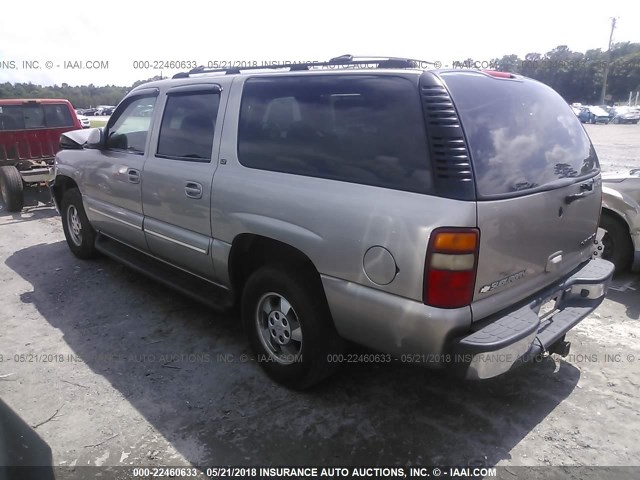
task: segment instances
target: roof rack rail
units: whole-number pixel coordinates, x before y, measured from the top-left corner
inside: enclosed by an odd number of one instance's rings
[[[428,66],[435,66],[435,62],[414,59],[395,57],[357,56],[347,54],[332,58],[328,61],[318,62],[312,62],[268,64],[258,66],[219,68],[212,69],[199,66],[194,68],[189,71],[176,73],[172,78],[187,78],[191,75],[210,73],[238,74],[242,71],[251,70],[264,70],[289,68],[289,71],[296,71],[309,70],[310,68],[323,67],[370,65],[376,65],[377,68],[425,68]]]

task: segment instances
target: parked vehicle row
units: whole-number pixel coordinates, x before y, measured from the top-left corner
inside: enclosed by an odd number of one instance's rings
[[[83,260],[102,252],[210,306],[239,305],[248,340],[262,367],[278,382],[301,389],[321,381],[337,368],[346,339],[392,355],[418,355],[432,359],[427,366],[450,369],[472,379],[493,378],[542,353],[570,353],[565,334],[603,301],[614,267],[609,261],[592,258],[601,205],[602,180],[597,156],[580,122],[557,93],[539,82],[508,73],[450,70],[419,70],[407,59],[356,59],[347,55],[326,63],[273,66],[270,72],[241,69],[184,72],[171,79],[141,85],[126,95],[104,128],[64,133],[52,189],[70,251]],[[355,66],[376,64],[378,68],[325,71],[313,67],[338,64]]]
[[[593,124],[600,123],[629,124],[638,124],[640,121],[640,108],[637,107],[623,106],[612,107],[608,106],[582,106],[578,107],[574,105],[572,108],[582,123],[589,123]]]
[[[103,105],[95,108],[81,109],[76,110],[79,115],[90,116],[108,116],[112,114],[116,107],[114,106],[109,106]]]

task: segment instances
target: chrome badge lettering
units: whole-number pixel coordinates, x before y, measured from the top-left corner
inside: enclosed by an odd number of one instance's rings
[[[479,293],[486,293],[488,292],[504,286],[515,281],[520,279],[525,276],[526,271],[523,270],[508,276],[504,278],[482,287],[479,291]]]

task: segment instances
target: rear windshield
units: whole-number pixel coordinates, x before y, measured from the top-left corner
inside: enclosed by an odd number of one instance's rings
[[[509,196],[540,189],[555,181],[592,175],[599,170],[597,157],[589,139],[578,119],[569,106],[554,90],[538,82],[529,80],[524,81],[499,79],[475,72],[443,72],[442,77],[450,91],[461,119],[471,152],[477,189],[479,197]]]
[[[244,86],[238,138],[239,161],[247,167],[336,180],[421,193],[430,192],[432,183],[424,123],[416,85],[403,78],[388,76],[344,75],[318,75],[301,77],[255,78],[249,79]]]
[[[17,130],[47,128],[74,127],[74,123],[67,104],[48,104],[29,103],[21,105],[4,105],[0,106],[0,130]]]

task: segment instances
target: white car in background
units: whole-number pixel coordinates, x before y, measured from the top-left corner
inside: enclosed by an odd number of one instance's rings
[[[82,128],[90,128],[91,124],[90,120],[87,116],[80,114],[78,114],[78,110],[76,110],[76,115],[81,124]]]
[[[618,124],[616,123],[625,124],[638,124],[640,121],[640,111],[637,107],[625,106],[619,106],[614,108],[614,115],[610,123]]]

